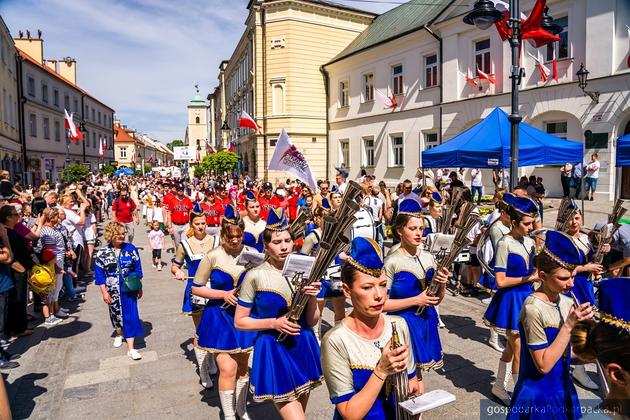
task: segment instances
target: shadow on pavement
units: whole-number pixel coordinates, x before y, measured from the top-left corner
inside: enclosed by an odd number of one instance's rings
[[[92,327],[92,323],[83,321],[79,321],[75,316],[71,316],[63,322],[53,327],[47,329],[47,334],[44,335],[45,338],[49,337],[54,338],[67,338],[76,335],[80,334],[88,330]]]
[[[29,373],[17,379],[11,383],[6,383],[13,419],[26,419],[30,417],[36,405],[35,398],[45,393],[49,389],[35,384],[36,381],[46,378],[49,374],[45,373]],[[19,400],[17,397],[19,394]]]
[[[148,321],[142,321],[143,329],[143,336],[139,337],[136,337],[135,342],[134,340],[134,345],[136,349],[141,349],[146,348],[146,340],[145,342],[146,337],[150,336],[153,328],[152,323]]]
[[[196,366],[197,362],[196,357],[194,354],[193,345],[193,338],[191,337],[185,341],[180,344],[180,348],[181,348],[187,360],[194,364]]]
[[[445,324],[449,332],[456,335],[461,338],[473,340],[486,345],[489,337],[489,329],[486,327],[478,326],[473,318],[465,316],[452,315],[448,314],[442,314],[441,318]]]
[[[456,354],[444,354],[444,362],[445,366],[454,364],[462,367],[457,369],[444,371],[444,377],[452,383],[454,388],[466,390],[468,392],[478,392],[488,398],[492,398],[491,391],[491,383],[494,376],[493,371],[476,367],[474,363]]]

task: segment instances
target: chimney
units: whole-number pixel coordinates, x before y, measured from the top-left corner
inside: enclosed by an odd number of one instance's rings
[[[48,68],[54,72],[57,73],[57,61],[55,60],[45,60],[45,63]]]
[[[22,38],[14,39],[15,45],[17,48],[32,58],[41,65],[43,65],[43,39],[34,39],[30,38]]]
[[[59,69],[58,74],[72,83],[76,85],[76,62],[73,58],[69,57],[65,57],[60,60],[58,64],[59,64]]]

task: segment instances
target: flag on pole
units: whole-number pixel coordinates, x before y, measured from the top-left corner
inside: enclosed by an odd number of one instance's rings
[[[105,151],[104,144],[104,139],[101,137],[99,137],[99,157],[103,157]]]
[[[284,127],[280,133],[279,137],[277,141],[273,155],[270,161],[268,169],[271,170],[285,171],[293,175],[310,186],[311,190],[316,192],[316,184],[314,176],[304,156],[292,143]]]
[[[260,127],[256,122],[248,113],[243,110],[241,114],[239,121],[238,120],[239,128],[251,128],[255,130],[257,132],[259,132],[261,127]]]
[[[496,83],[496,81],[495,77],[491,74],[486,73],[482,71],[478,66],[477,68],[477,75],[479,79],[484,79],[488,80],[489,83],[494,84]]]
[[[393,112],[397,106],[397,104],[395,96],[393,95],[390,97],[386,95],[376,88],[375,90],[383,102],[385,108],[392,109]]]
[[[544,14],[544,10],[546,5],[546,0],[537,0],[529,17],[522,13],[520,17],[521,21],[521,39],[528,39],[537,48],[559,40],[560,38],[541,28],[542,19]],[[509,4],[502,0],[493,0],[497,10],[503,13],[504,17],[495,24],[500,37],[504,42],[511,34],[511,29],[508,25],[510,15],[509,8]]]
[[[557,63],[556,52],[554,47],[553,54],[552,67],[553,75],[553,79],[557,82],[558,80],[558,76]]]
[[[468,72],[465,74],[461,72],[458,69],[458,73],[465,78],[467,83],[470,84],[476,88],[478,88],[478,84],[476,80],[472,77],[469,76]]]
[[[540,52],[538,52],[538,57],[536,57],[527,51],[527,53],[531,58],[535,60],[536,64],[536,66],[540,74],[541,80],[541,81],[546,82],[549,78],[551,74],[551,72],[548,67],[546,67],[540,57]]]
[[[73,121],[73,117],[74,113],[68,114],[68,111],[64,109],[65,115],[65,127],[68,132],[68,136],[73,142],[73,143],[77,144],[78,140],[84,140],[83,134],[77,128]]]

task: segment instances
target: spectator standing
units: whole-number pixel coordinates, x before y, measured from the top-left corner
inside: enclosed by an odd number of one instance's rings
[[[343,195],[345,191],[347,185],[346,182],[346,177],[340,172],[338,172],[336,176],[335,181],[336,185],[333,188],[333,190],[338,192]]]
[[[6,326],[8,311],[8,302],[10,290],[14,288],[10,273],[10,269],[8,264],[12,258],[12,254],[9,245],[9,241],[4,227],[0,225],[0,343],[3,346],[9,342],[5,339],[4,331]],[[10,355],[0,346],[0,369],[11,369],[19,366],[18,363],[10,360]]]
[[[561,183],[563,191],[563,198],[569,198],[570,194],[571,174],[573,167],[573,165],[569,163],[565,163],[560,169]]]
[[[483,192],[483,188],[482,173],[480,168],[475,168],[471,170],[471,181],[472,201],[475,202],[475,197],[477,194],[477,205],[480,205],[481,203]]]
[[[380,192],[380,187],[377,185],[373,186],[371,191],[371,195],[367,195],[364,199],[363,204],[369,207],[371,210],[374,221],[376,232],[376,241],[383,251],[384,243],[384,229],[383,222],[384,206],[384,202],[379,197]]]
[[[325,198],[329,198],[329,183],[326,179],[319,184],[319,193],[316,194],[313,199],[313,209],[317,208],[322,206],[323,199]]]
[[[181,241],[183,235],[187,234],[189,227],[189,223],[190,213],[193,209],[193,204],[189,197],[185,195],[183,185],[179,184],[176,188],[177,194],[174,198],[170,200],[169,206],[170,220],[170,224],[167,225],[169,232],[173,237],[177,250],[177,247]]]
[[[582,179],[584,171],[584,166],[582,162],[577,162],[573,167],[571,178],[571,187],[575,189],[575,194],[574,198],[579,200],[582,186]]]
[[[148,238],[152,249],[153,268],[157,268],[158,272],[162,270],[161,254],[164,244],[164,232],[160,229],[160,225],[158,221],[153,221],[151,224],[151,229],[148,234]]]
[[[136,203],[130,198],[128,187],[122,186],[119,191],[119,197],[113,202],[112,206],[113,220],[122,224],[126,230],[127,240],[128,244],[133,242],[134,234],[134,219],[137,226],[139,223],[139,217]]]
[[[600,168],[600,164],[597,153],[593,153],[591,156],[591,162],[586,166],[585,185],[585,190],[587,195],[586,199],[593,201],[596,188],[599,176]]]

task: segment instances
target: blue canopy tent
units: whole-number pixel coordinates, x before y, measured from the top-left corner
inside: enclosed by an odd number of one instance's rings
[[[630,134],[622,136],[617,139],[616,166],[619,167],[630,167]]]
[[[472,127],[456,136],[443,144],[422,152],[422,166],[426,168],[455,167],[478,168],[498,168],[509,167],[510,161],[510,123],[508,119],[508,114],[499,108],[495,108],[487,117]],[[583,146],[580,142],[563,139],[544,132],[525,123],[519,123],[519,151],[518,160],[519,166],[527,166],[549,164],[563,164],[567,162],[580,162],[583,158]]]
[[[132,169],[128,168],[121,168],[117,170],[114,173],[115,176],[125,175],[130,176],[134,174],[134,172]]]

